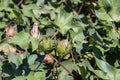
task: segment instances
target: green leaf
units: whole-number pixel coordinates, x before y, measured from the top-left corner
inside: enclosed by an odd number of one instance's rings
[[[110,44],[110,47],[114,47],[119,46],[119,42],[118,39],[116,40],[112,40],[113,43]]]
[[[111,32],[110,30],[108,35],[111,39],[116,40],[119,38],[119,34],[117,32],[115,28],[113,28],[112,30],[111,28]]]
[[[112,0],[99,0],[99,3],[101,7],[102,5],[105,10],[111,9],[112,5]]]
[[[18,58],[21,64],[25,63],[23,62],[25,58],[29,56],[30,55],[29,52],[25,51],[27,52],[21,53],[20,52]]]
[[[116,22],[120,21],[120,9],[119,11],[120,5],[119,7],[120,3],[120,0],[99,0],[98,3],[100,6],[101,7],[97,10],[95,10],[95,12],[98,18],[102,19],[103,20],[112,21],[116,21]]]
[[[24,59],[30,55],[30,53],[26,51],[26,53],[25,51],[22,55],[21,53],[19,57],[23,60]]]
[[[57,70],[60,71],[59,76],[58,74],[58,79],[61,80],[74,80],[72,76],[68,76],[70,75],[65,71],[67,70],[65,70],[61,67]],[[73,60],[67,60],[63,62],[62,63],[66,68],[72,72],[73,70],[74,68],[75,70],[75,67],[72,61]]]
[[[81,63],[79,63],[80,73],[81,71],[80,75],[81,74],[83,80],[89,79],[88,78],[89,73],[90,75],[90,71],[94,71],[94,70],[90,64],[88,60],[85,60]],[[89,71],[88,72],[88,70],[89,70]]]
[[[37,61],[33,64],[31,65],[29,65],[29,68],[34,71],[39,71],[44,70],[44,65]]]
[[[120,3],[120,0],[111,0],[112,6],[112,8],[110,12],[109,13],[113,20],[114,21],[120,21],[120,5],[119,7]]]
[[[4,32],[0,32],[0,42],[1,40],[3,33]]]
[[[48,36],[52,36],[54,34],[56,30],[54,29],[53,29],[50,28],[46,29],[46,35]]]
[[[108,75],[106,75],[108,74],[104,72],[99,70],[94,70],[94,73],[99,77],[103,79],[110,79]]]
[[[112,19],[111,18],[102,7],[101,9],[97,10],[95,10],[95,13],[98,18],[102,20],[111,21]]]
[[[28,76],[27,75],[27,80],[45,80],[46,79],[46,75],[45,72],[30,72]]]
[[[81,0],[69,0],[73,3],[77,3],[81,2]]]
[[[71,27],[71,23],[72,21],[75,16],[74,14],[65,12],[62,8],[62,6],[57,10],[58,14],[56,17],[55,22],[55,23],[59,28],[60,26],[60,32],[64,35]],[[64,14],[63,15],[63,13],[64,13]]]
[[[26,76],[27,80],[34,80],[34,72],[31,71],[27,77]]]
[[[73,38],[73,42],[80,41],[78,42],[83,42],[85,38],[85,34],[84,36],[83,32],[80,32],[76,34]]]
[[[15,44],[19,46],[23,49],[27,50],[29,46],[29,41],[30,43],[29,37],[30,35],[24,31],[22,31],[18,33],[11,39],[10,43],[11,43]]]
[[[4,72],[6,76],[6,77],[10,77],[10,75],[14,75],[14,70],[16,69],[12,67],[10,63],[5,63],[2,67],[2,72]]]
[[[96,29],[91,29],[90,31],[89,29],[89,33],[95,40],[95,41],[99,42],[99,43],[103,41],[102,37],[99,35],[97,31],[94,30]]]
[[[34,51],[38,48],[39,42],[40,41],[36,38],[32,37],[31,36],[30,41],[32,45],[32,51]]]
[[[80,53],[80,51],[81,51],[83,47],[83,43],[86,43],[85,39],[84,41],[85,37],[85,36],[82,30],[81,29],[76,32],[72,31],[74,30],[70,31],[70,35],[72,40],[72,43],[74,43],[74,47],[75,47],[77,52]]]
[[[49,18],[45,17],[41,19],[41,23],[44,25],[48,25],[50,22]]]
[[[39,19],[41,14],[41,11],[39,10],[33,10],[33,15],[34,13],[35,17]]]
[[[104,52],[104,49],[101,47],[96,45],[94,46],[89,47],[93,49],[93,53],[94,53],[96,57],[101,58],[99,57],[103,56]]]
[[[16,66],[17,67],[21,64],[18,58],[18,56],[12,53],[9,53],[8,56],[8,61],[14,63]]]
[[[22,11],[25,16],[30,17],[34,17],[34,15],[32,11],[33,10],[29,10],[23,9]]]
[[[31,65],[34,64],[35,60],[36,60],[37,56],[36,54],[32,54],[34,55],[30,55],[28,58],[28,62],[30,66]]]
[[[94,70],[89,61],[87,60],[86,60],[81,64],[86,65],[86,68],[87,66],[89,70],[92,71]]]
[[[51,19],[54,20],[56,17],[55,11],[52,11],[50,14]]]
[[[120,78],[119,79],[120,73],[120,69],[116,69],[115,72],[115,80],[119,80]]]
[[[103,71],[106,73],[108,74],[106,75],[108,75],[110,79],[114,79],[114,74],[113,76],[114,72],[114,67],[109,64],[106,62],[99,59],[95,58],[97,66]]]
[[[25,5],[22,4],[22,8],[28,10],[33,10],[31,9],[35,10],[33,9],[39,9],[40,7],[35,4],[31,4]]]
[[[0,17],[4,17],[5,13],[4,12],[0,12]]]
[[[7,7],[10,5],[8,4],[12,1],[6,0],[1,0],[0,3],[1,3],[0,6]]]
[[[97,50],[98,48],[101,54],[102,53],[103,56],[105,52],[104,50],[105,49],[100,46],[97,45],[95,46]],[[98,51],[98,53],[99,53],[99,52]]]
[[[29,20],[26,16],[22,15],[22,21],[24,25],[27,25],[25,24],[30,25],[30,21]]]
[[[44,0],[37,0],[36,6],[37,5],[38,6],[43,4],[44,2]]]
[[[0,22],[0,29],[5,28],[6,24],[5,22]]]
[[[33,10],[35,10],[39,9],[39,5],[38,7],[36,4],[31,4],[27,5],[22,5],[22,9],[23,7],[22,11],[25,16],[30,17],[34,17]]]
[[[35,80],[45,80],[46,77],[45,72],[35,72],[34,77]]]
[[[19,76],[13,79],[14,80],[25,80],[27,79],[23,76]]]

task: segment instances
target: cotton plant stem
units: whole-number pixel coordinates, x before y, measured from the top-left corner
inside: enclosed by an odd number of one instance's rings
[[[50,55],[52,59],[56,61],[61,67],[65,69],[67,73],[69,73],[74,79],[74,76],[71,71],[67,69],[64,65],[51,55]]]
[[[57,30],[53,35],[51,38],[52,39],[54,39],[59,32],[59,29],[57,29]]]
[[[74,76],[71,71],[69,71],[60,61],[59,64],[70,74],[73,78]]]
[[[83,7],[83,2],[81,6],[80,6],[78,11],[77,14],[81,14],[80,13]]]
[[[21,5],[21,4],[23,1],[24,0],[20,0],[17,5],[17,6]]]
[[[77,71],[79,71],[79,69],[77,65],[76,66],[76,62],[73,54],[71,51],[72,60]]]

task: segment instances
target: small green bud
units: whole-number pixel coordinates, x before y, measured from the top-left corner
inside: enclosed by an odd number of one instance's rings
[[[85,53],[83,56],[86,60],[88,57]]]
[[[93,58],[93,55],[89,53],[89,54],[86,55],[90,58]]]

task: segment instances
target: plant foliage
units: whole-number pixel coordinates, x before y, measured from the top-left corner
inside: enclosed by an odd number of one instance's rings
[[[120,21],[120,0],[0,0],[0,80],[119,80],[120,72],[120,27],[119,29]]]

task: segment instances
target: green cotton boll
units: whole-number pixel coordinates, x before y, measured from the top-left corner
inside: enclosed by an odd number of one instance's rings
[[[67,54],[68,52],[69,54],[72,48],[72,46],[69,42],[68,45],[67,45],[65,53]]]
[[[62,56],[64,54],[66,46],[63,45],[63,41],[59,41],[56,48],[57,50],[58,56]]]
[[[61,57],[70,52],[71,46],[71,44],[67,41],[69,40],[61,40],[63,41],[59,41],[56,48],[57,50],[58,56],[60,56]]]
[[[43,39],[40,43],[41,47],[39,48],[42,48],[44,50],[48,50],[52,49],[51,40],[50,38],[47,38]]]

